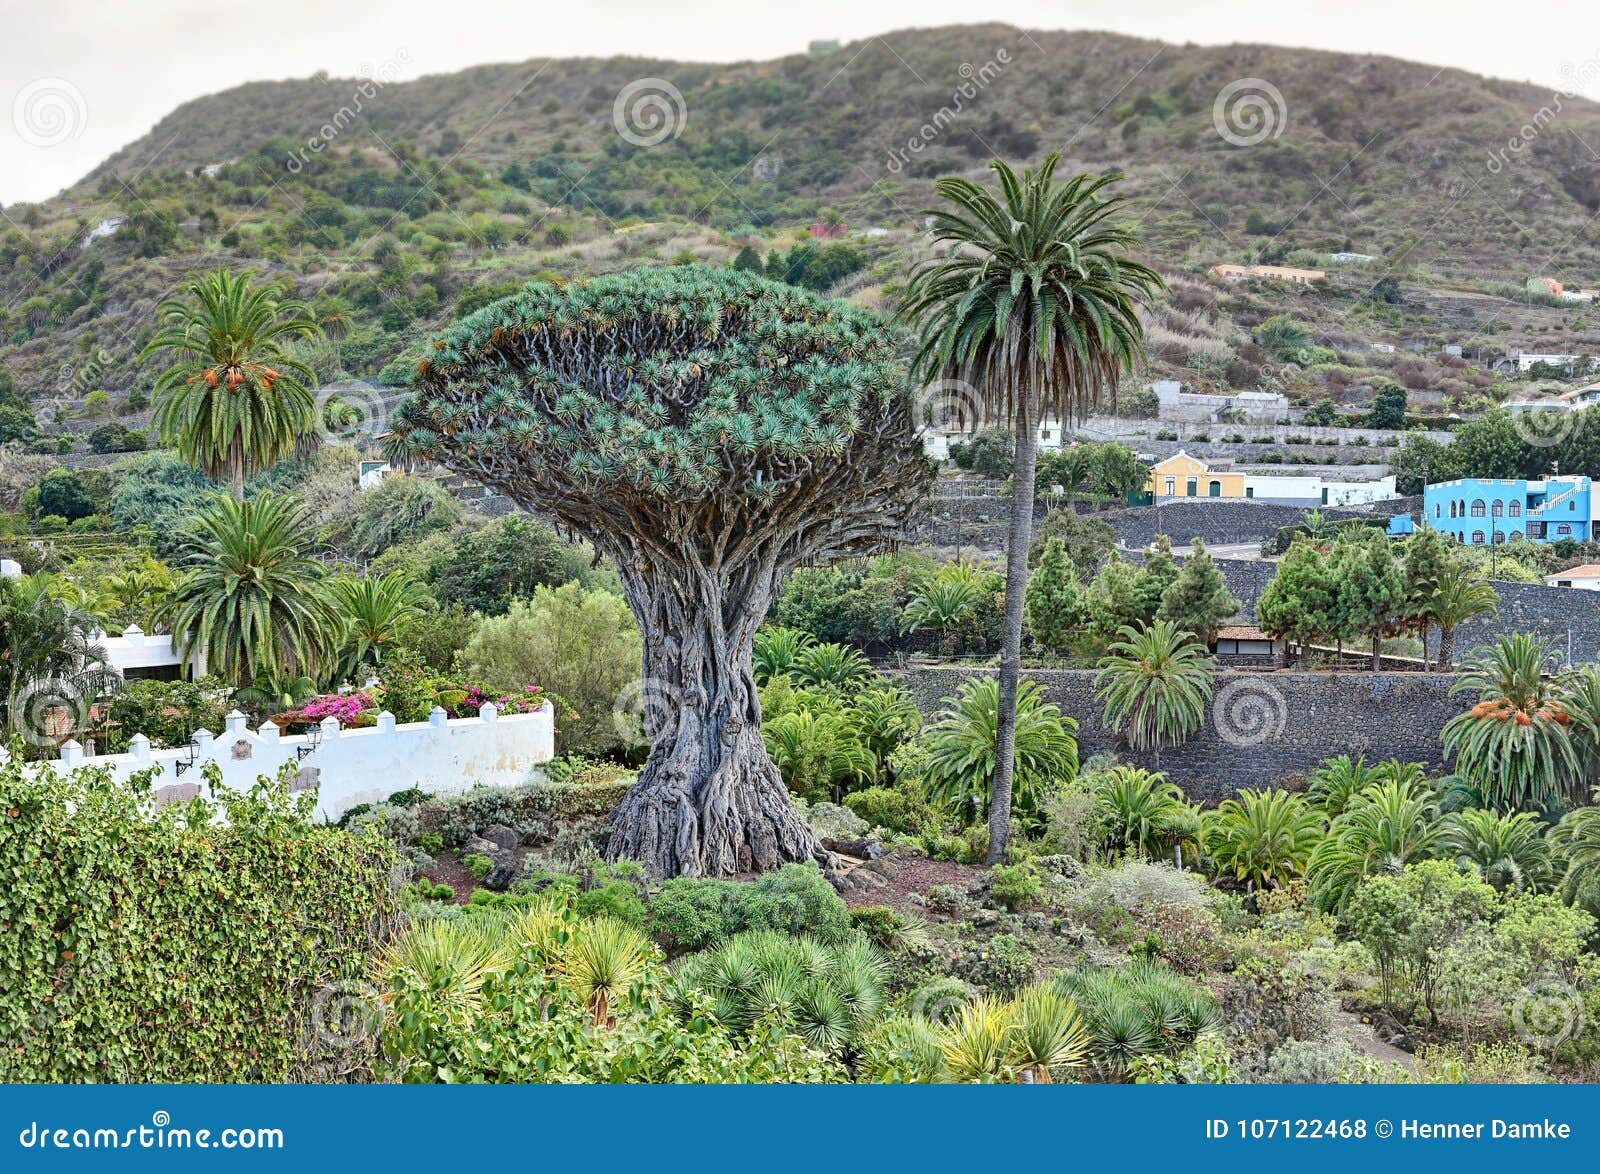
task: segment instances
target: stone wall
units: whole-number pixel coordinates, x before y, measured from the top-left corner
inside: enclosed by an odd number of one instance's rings
[[[1494,587],[1500,598],[1498,615],[1478,617],[1462,625],[1455,634],[1455,655],[1458,662],[1474,649],[1491,644],[1502,635],[1520,632],[1534,633],[1546,639],[1553,652],[1569,664],[1580,665],[1600,662],[1600,592],[1527,584],[1495,582]],[[1430,636],[1430,652],[1437,652],[1437,632]]]
[[[1158,507],[1138,507],[1108,511],[1100,515],[1114,527],[1120,541],[1131,547],[1145,547],[1153,541],[1156,534],[1167,533],[1175,547],[1186,545],[1196,536],[1210,545],[1261,542],[1273,536],[1280,527],[1301,523],[1307,510],[1299,506],[1276,504],[1245,499],[1201,499],[1170,501]],[[1398,499],[1368,508],[1322,508],[1321,513],[1332,521],[1350,518],[1383,519],[1406,511],[1411,499]]]
[[[1216,674],[1214,698],[1202,728],[1182,745],[1160,751],[1159,768],[1193,798],[1214,801],[1243,789],[1280,785],[1288,775],[1305,774],[1329,757],[1346,754],[1421,762],[1436,770],[1443,766],[1439,732],[1448,719],[1468,707],[1465,700],[1446,696],[1453,677],[1410,673],[1223,672]],[[1077,721],[1080,760],[1108,751],[1123,760],[1156,770],[1156,755],[1128,752],[1101,724],[1102,704],[1095,700],[1093,670],[1028,671],[1027,675],[1043,687],[1049,699]],[[926,718],[937,713],[942,698],[955,693],[962,682],[979,670],[951,668],[913,668],[904,673],[904,683]]]

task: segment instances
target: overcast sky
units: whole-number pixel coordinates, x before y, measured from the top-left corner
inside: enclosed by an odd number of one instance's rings
[[[991,0],[979,5],[953,0],[674,0],[448,0],[389,0],[349,3],[312,0],[0,0],[0,204],[49,196],[84,175],[111,152],[142,135],[180,102],[251,80],[306,76],[323,69],[338,77],[384,69],[384,76],[411,77],[485,63],[553,56],[634,54],[702,61],[761,59],[802,51],[811,39],[853,40],[900,28],[994,20],[1045,29],[1106,29],[1178,43],[1258,42],[1390,55],[1567,90],[1575,76],[1592,80],[1578,90],[1600,100],[1600,8],[1585,0],[1516,7],[1497,0],[1125,0],[1090,4],[1069,0]]]

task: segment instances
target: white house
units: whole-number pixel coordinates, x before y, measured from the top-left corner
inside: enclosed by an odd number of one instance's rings
[[[90,640],[105,650],[107,665],[125,679],[147,679],[170,680],[205,676],[206,662],[203,651],[195,649],[187,659],[179,657],[172,634],[146,634],[137,624],[129,624],[119,636],[108,636],[98,632],[90,633]]]
[[[1160,380],[1151,384],[1158,401],[1158,417],[1163,420],[1202,422],[1221,422],[1225,416],[1234,416],[1239,424],[1273,424],[1288,415],[1288,399],[1283,394],[1274,392],[1246,391],[1230,394],[1210,394],[1185,392],[1177,380]]]
[[[1375,256],[1354,252],[1337,252],[1328,255],[1328,262],[1336,264],[1365,264],[1375,260]]]
[[[1272,503],[1305,506],[1355,506],[1393,499],[1398,496],[1395,477],[1391,475],[1368,481],[1332,481],[1316,475],[1246,474],[1244,480],[1246,497]]]
[[[1585,564],[1547,575],[1545,579],[1546,585],[1552,587],[1564,587],[1592,591],[1600,591],[1600,564]]]

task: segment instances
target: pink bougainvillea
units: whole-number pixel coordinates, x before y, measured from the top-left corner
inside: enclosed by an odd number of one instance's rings
[[[293,715],[309,723],[319,722],[330,716],[335,717],[343,728],[372,724],[375,716],[376,703],[372,695],[358,691],[346,694],[334,694],[315,697]]]

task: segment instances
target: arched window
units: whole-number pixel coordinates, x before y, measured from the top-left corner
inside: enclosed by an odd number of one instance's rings
[[[1457,517],[1457,506],[1455,501],[1451,500],[1449,503],[1449,517],[1453,519]]]
[[[1436,520],[1440,518],[1440,507],[1438,503],[1435,503],[1433,509],[1433,515]]]
[[[1509,502],[1508,513],[1509,517],[1520,517],[1522,514],[1522,506],[1520,502],[1516,501]]]
[[[1491,544],[1504,544],[1506,536],[1504,532],[1499,530],[1494,530],[1491,536]]]
[[[1213,479],[1208,482],[1208,496],[1214,498],[1220,498],[1222,495],[1222,486],[1220,481]]]
[[[1472,532],[1471,543],[1474,545],[1483,545],[1485,542],[1485,535],[1483,531],[1478,530]]]
[[[1481,517],[1485,516],[1485,502],[1481,499],[1476,499],[1472,502],[1471,509],[1471,517]]]
[[[1498,500],[1494,500],[1491,504],[1491,517],[1496,518],[1502,517],[1504,512],[1504,504]]]

